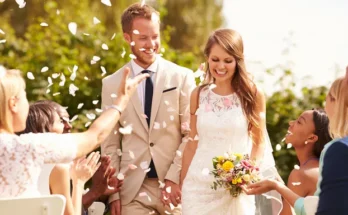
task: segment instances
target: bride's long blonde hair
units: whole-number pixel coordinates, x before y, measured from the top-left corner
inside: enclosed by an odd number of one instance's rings
[[[232,79],[231,84],[235,92],[238,96],[241,102],[242,107],[246,117],[249,123],[249,130],[250,132],[252,127],[260,127],[258,123],[260,116],[260,114],[256,112],[256,102],[257,90],[256,86],[252,80],[251,75],[247,72],[244,60],[243,47],[243,41],[241,35],[237,31],[230,29],[218,29],[211,34],[207,42],[204,51],[204,55],[208,59],[211,52],[212,47],[216,44],[223,48],[227,53],[235,58],[236,62],[236,70]],[[207,62],[205,77],[203,83],[202,88],[207,85],[214,83],[214,79],[210,73],[209,65]]]

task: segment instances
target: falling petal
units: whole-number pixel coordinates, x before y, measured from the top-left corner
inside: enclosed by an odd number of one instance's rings
[[[101,0],[101,3],[105,4],[107,6],[112,6],[110,0]]]
[[[85,75],[84,80],[88,80],[90,79],[86,76]]]
[[[170,208],[172,211],[176,208],[175,207],[172,203],[169,203]]]
[[[98,18],[94,17],[93,18],[93,24],[95,25],[100,23],[101,22]]]
[[[78,115],[76,115],[73,117],[72,118],[70,121],[71,122],[75,121],[78,117]]]
[[[46,66],[41,69],[41,73],[42,73],[46,72],[50,69]]]
[[[126,53],[125,48],[123,46],[123,50],[121,54],[121,56],[123,59]]]
[[[166,210],[165,209],[165,214],[171,215],[171,213]]]
[[[117,149],[116,152],[118,156],[122,156],[122,152],[121,149]]]
[[[62,73],[60,77],[61,81],[59,84],[59,86],[64,86],[65,84],[66,79],[64,74]]]
[[[73,84],[70,84],[69,87],[69,94],[73,96],[77,95],[75,94],[77,90],[78,91],[80,89]]]
[[[51,87],[49,86],[53,85],[52,78],[50,77],[48,77],[48,83],[49,83],[48,87]]]
[[[115,32],[111,38],[112,41],[115,37],[116,35],[116,34]]]
[[[31,80],[34,80],[35,78],[32,72],[28,72],[27,74],[27,78]]]
[[[280,141],[283,142],[284,142],[286,138],[285,137]]]
[[[95,105],[99,103],[99,100],[94,100],[91,102]]]
[[[169,102],[168,101],[164,101],[165,104],[168,105],[169,105]]]
[[[53,79],[55,79],[59,77],[60,75],[60,73],[53,73],[52,76]]]
[[[123,127],[119,128],[119,132],[124,135],[128,135],[132,133],[132,126],[130,125],[125,126],[127,127]]]
[[[100,69],[101,67],[102,73],[101,75],[104,76],[107,72],[105,68],[106,67],[101,66]]]
[[[120,172],[117,176],[117,179],[120,180],[124,180],[124,175],[121,173]]]
[[[164,120],[162,125],[164,129],[165,127],[166,129],[167,125],[165,121]]]
[[[77,24],[75,22],[71,22],[68,24],[68,28],[70,32],[74,35],[76,35],[77,29]]]
[[[276,151],[280,151],[281,150],[281,146],[282,145],[278,144],[276,146]]]
[[[84,103],[79,103],[77,109],[81,109],[84,105]]]
[[[172,107],[170,107],[166,110],[169,112],[176,112],[176,110]]]
[[[160,129],[160,123],[156,122],[154,122],[154,127],[152,128],[156,129]]]
[[[166,191],[167,193],[171,193],[171,186],[167,186],[169,187],[166,187]]]
[[[129,44],[132,46],[136,45],[135,44],[135,42],[133,41]]]
[[[2,39],[4,40],[0,40],[0,44],[3,43],[7,42],[6,41],[6,39]]]
[[[47,23],[43,22],[39,24],[41,25],[39,26],[46,27],[49,25]]]
[[[88,127],[91,123],[92,122],[87,122],[85,125],[85,127]]]
[[[292,146],[292,144],[290,143],[287,144],[287,149],[290,149]]]
[[[97,108],[94,110],[98,113],[102,113],[104,111],[101,109]]]
[[[170,120],[173,121],[174,120],[174,116],[172,115],[170,115]]]
[[[60,10],[57,9],[56,14],[59,15],[60,15]]]
[[[165,187],[165,183],[163,183],[163,182],[159,180],[158,183],[159,181],[159,188],[162,189]]]
[[[157,13],[153,12],[151,15],[151,20],[154,22],[159,22],[159,17]]]
[[[134,159],[135,157],[134,153],[130,150],[129,151],[129,155],[131,159]]]
[[[210,171],[209,170],[208,168],[204,168],[202,171],[202,174],[206,176],[208,176]]]
[[[294,186],[298,186],[301,185],[301,182],[292,182],[293,187]]]
[[[215,88],[216,88],[216,84],[211,84],[209,87],[210,91],[211,90]]]
[[[53,96],[54,96],[60,95],[60,92],[56,92],[58,93],[54,93]]]
[[[145,174],[149,172],[150,172],[151,168],[149,168],[144,171]]]
[[[139,51],[145,51],[147,49],[143,48],[140,48]]]
[[[110,95],[112,99],[113,98],[117,98],[117,95],[113,93],[113,94]]]
[[[96,117],[96,115],[92,113],[88,113],[87,115],[86,113],[87,118],[91,120],[94,120]]]
[[[154,210],[150,212],[149,211],[149,215],[152,215],[156,213]]]
[[[133,34],[137,34],[136,35],[140,34],[138,30],[133,30]]]
[[[103,43],[102,45],[102,49],[107,50],[109,49],[107,45],[108,44]]]
[[[299,170],[301,168],[297,165],[294,165],[294,169]]]
[[[198,135],[197,134],[194,138],[194,141],[198,141],[199,139]]]
[[[165,52],[165,48],[163,46],[161,49],[162,54],[163,53]]]
[[[50,89],[47,89],[46,92],[46,94],[50,93]]]
[[[128,165],[129,169],[133,170],[137,169],[137,166],[133,164],[130,164]]]
[[[19,8],[24,8],[26,4],[27,3],[23,0],[16,0],[17,5],[18,3]]]
[[[182,152],[178,150],[177,149],[176,154],[177,156],[181,157],[182,156]]]
[[[149,165],[147,161],[144,161],[140,163],[140,165],[141,169],[145,170],[145,169],[149,168]]]
[[[129,57],[132,59],[136,59],[137,58],[134,54],[130,54]]]
[[[5,33],[1,28],[0,30],[0,34],[6,35],[5,34]]]

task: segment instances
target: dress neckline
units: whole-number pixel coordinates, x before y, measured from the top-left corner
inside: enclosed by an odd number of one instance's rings
[[[208,88],[209,92],[210,92],[216,96],[221,97],[233,97],[233,96],[237,94],[234,92],[230,94],[226,95],[222,95],[218,94],[217,93],[212,90],[214,89],[211,89],[208,85]]]

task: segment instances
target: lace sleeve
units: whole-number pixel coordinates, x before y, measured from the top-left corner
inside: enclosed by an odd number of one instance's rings
[[[73,142],[71,134],[65,134],[45,133],[35,134],[32,133],[28,134],[24,134],[19,137],[23,142],[30,143],[31,151],[35,153],[35,155],[42,159],[44,163],[66,163],[71,161],[76,158],[77,150],[77,144]]]

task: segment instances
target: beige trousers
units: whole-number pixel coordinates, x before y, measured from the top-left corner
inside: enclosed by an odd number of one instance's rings
[[[164,206],[161,200],[160,201],[161,195],[161,191],[159,187],[158,179],[145,179],[137,195],[134,200],[133,200],[128,204],[122,206],[121,214],[124,215],[166,215],[170,214],[175,215],[181,215],[181,210],[180,206],[173,209],[173,210],[168,206]]]

